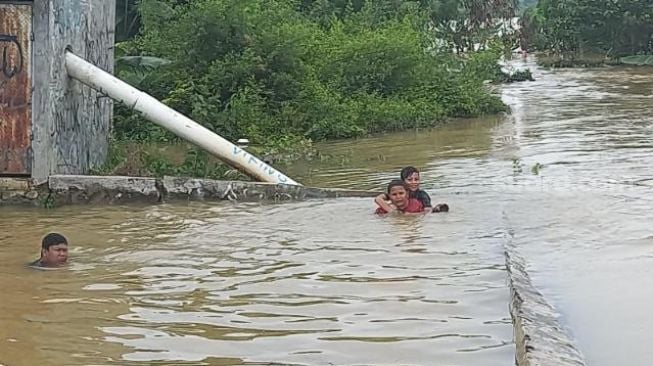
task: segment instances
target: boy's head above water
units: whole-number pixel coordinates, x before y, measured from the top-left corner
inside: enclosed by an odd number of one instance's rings
[[[409,166],[402,169],[400,173],[401,180],[406,183],[408,189],[413,192],[418,190],[420,185],[420,174],[418,169],[412,166]]]
[[[392,180],[388,185],[387,190],[387,194],[391,202],[399,209],[401,209],[407,206],[409,197],[407,184],[401,180]]]
[[[68,256],[68,241],[63,235],[56,233],[49,233],[42,239],[40,264],[45,267],[54,267],[62,265],[66,263]]]
[[[438,204],[433,207],[432,212],[436,213],[439,212],[449,212],[449,208],[448,204],[444,203],[442,204]]]

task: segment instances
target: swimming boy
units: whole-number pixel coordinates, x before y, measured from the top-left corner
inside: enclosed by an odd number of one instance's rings
[[[401,180],[393,180],[388,185],[387,190],[387,194],[393,206],[387,205],[393,208],[389,211],[382,207],[378,207],[374,214],[386,214],[393,211],[404,213],[419,213],[424,212],[424,208],[422,204],[419,200],[409,197],[409,191],[406,183]]]
[[[50,233],[43,238],[41,246],[41,257],[30,265],[32,266],[41,267],[58,267],[63,265],[67,262],[68,254],[68,241],[63,235],[56,233]]]
[[[400,177],[403,182],[405,182],[409,192],[409,198],[416,199],[420,201],[425,210],[431,210],[432,206],[430,196],[424,191],[420,189],[420,173],[417,168],[410,166],[402,169],[400,173]],[[392,211],[392,207],[386,202],[389,198],[387,194],[381,194],[375,198],[375,203],[381,208],[388,212]],[[438,210],[433,212],[439,212]]]

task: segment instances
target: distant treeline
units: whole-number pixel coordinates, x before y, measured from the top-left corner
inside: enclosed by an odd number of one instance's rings
[[[522,18],[523,33],[522,41],[530,49],[548,50],[560,54],[598,53],[614,58],[626,55],[649,54],[653,51],[653,3],[649,0],[620,0],[616,1],[596,0],[540,0],[536,5],[526,10]]]

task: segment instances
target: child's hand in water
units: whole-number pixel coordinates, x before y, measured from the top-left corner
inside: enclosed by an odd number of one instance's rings
[[[445,203],[441,204],[438,204],[433,207],[432,211],[433,213],[444,212],[448,212],[449,210],[449,206]]]

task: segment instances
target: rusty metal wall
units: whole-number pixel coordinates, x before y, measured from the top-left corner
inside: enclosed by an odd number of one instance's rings
[[[31,5],[6,4],[0,3],[0,175],[29,175],[31,171],[31,51],[30,37],[31,31],[32,9]]]

